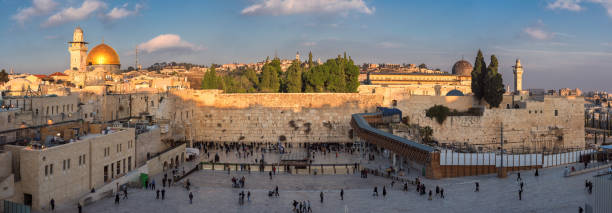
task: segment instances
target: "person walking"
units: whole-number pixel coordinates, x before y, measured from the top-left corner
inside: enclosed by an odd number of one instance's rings
[[[277,196],[278,198],[279,194],[278,185],[277,187],[276,185],[275,190],[275,196]]]
[[[120,200],[119,193],[116,193],[115,200],[115,204],[117,204],[118,205]]]
[[[373,194],[373,196],[378,196],[378,192],[377,187],[374,187]]]
[[[383,186],[383,197],[385,197],[387,193],[386,190],[386,186]]]
[[[54,211],[55,205],[55,200],[52,198],[50,201],[51,212],[52,211]]]
[[[322,204],[324,200],[324,195],[322,191],[320,193],[320,200]]]
[[[247,200],[250,201],[250,198],[251,194],[249,190],[247,193]]]
[[[123,191],[124,191],[124,195],[123,199],[128,199],[128,197],[127,186],[126,186]]]
[[[536,168],[535,173],[536,178],[538,175],[539,177],[539,172],[538,168]]]
[[[517,174],[517,182],[521,180],[521,175],[519,171]]]
[[[153,179],[151,184],[152,188],[152,190],[155,190],[155,180]]]
[[[160,194],[160,190],[158,188],[156,191],[156,199],[159,199]]]
[[[519,200],[522,200],[522,194],[523,190],[521,188],[518,192],[519,196]]]
[[[429,190],[429,195],[428,200],[432,200],[432,190]]]
[[[190,204],[192,204],[193,196],[192,192],[190,192],[189,195]]]
[[[82,207],[80,203],[77,203],[77,205],[78,213],[82,213]]]
[[[342,188],[340,192],[341,200],[343,200],[344,192]]]
[[[476,189],[475,187],[475,192],[479,192],[479,182],[476,182],[475,185]]]
[[[580,205],[578,211],[580,212],[578,213],[583,213],[584,211],[582,207]]]
[[[524,182],[521,182],[520,185],[520,190],[523,190]]]
[[[269,175],[270,181],[272,178],[272,170],[271,172],[270,170]]]
[[[162,200],[166,199],[165,198],[165,189],[162,189],[161,193],[162,195]]]
[[[445,198],[444,194],[444,190],[442,187],[440,190],[441,199],[442,197],[444,199]]]
[[[440,192],[440,190],[439,186],[436,186],[435,193],[436,191],[436,196],[438,196]]]

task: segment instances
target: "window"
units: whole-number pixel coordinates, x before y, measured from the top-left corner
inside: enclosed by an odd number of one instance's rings
[[[110,165],[111,171],[110,170],[111,175],[111,179],[115,178],[114,177],[114,163],[111,163],[111,167]]]
[[[121,161],[117,161],[116,164],[116,174],[119,175],[121,170],[121,166],[120,165]]]
[[[123,166],[124,164],[123,169],[123,173],[126,173],[125,169],[126,171],[126,165],[125,167],[126,163],[126,159],[124,157],[123,162]]]
[[[105,165],[104,168],[104,182],[107,182],[108,180],[108,165]]]
[[[86,156],[87,155],[83,154],[83,164],[87,163],[86,162]]]
[[[70,169],[70,159],[68,159],[67,162],[67,169]]]
[[[48,170],[49,168],[48,167],[50,166],[46,165],[45,166],[45,176],[48,176]]]
[[[128,172],[131,171],[131,167],[132,169],[131,164],[131,157],[132,156],[128,157]]]
[[[558,116],[558,110],[555,109],[554,114],[556,116]]]
[[[50,165],[49,169],[50,167],[49,171],[50,170],[49,174],[52,175],[53,173],[53,164],[50,164]]]
[[[119,145],[118,143],[116,146],[117,153],[118,152],[120,152]]]
[[[79,156],[79,160],[78,165],[80,166],[82,163],[82,156]]]
[[[63,170],[66,170],[66,160],[63,160]]]

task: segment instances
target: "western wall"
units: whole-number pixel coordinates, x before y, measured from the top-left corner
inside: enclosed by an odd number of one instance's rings
[[[169,127],[169,133],[174,139],[183,140],[223,142],[291,142],[295,143],[312,142],[352,142],[349,123],[352,113],[374,112],[377,106],[398,107],[411,124],[416,124],[422,127],[429,126],[433,128],[433,138],[441,143],[468,143],[475,146],[494,148],[498,146],[500,138],[500,124],[504,124],[504,138],[507,148],[527,147],[532,149],[571,148],[584,147],[584,109],[582,97],[570,97],[548,96],[538,99],[527,96],[505,96],[499,108],[486,108],[481,116],[450,116],[441,124],[425,116],[425,110],[438,103],[459,111],[465,111],[480,104],[471,96],[415,96],[401,88],[376,87],[362,90],[358,93],[299,93],[291,94],[269,93],[247,94],[226,94],[218,90],[174,90],[164,93],[141,94],[132,96],[129,108],[132,115],[146,112],[160,123],[166,123]],[[122,101],[108,101],[116,108],[129,103]]]

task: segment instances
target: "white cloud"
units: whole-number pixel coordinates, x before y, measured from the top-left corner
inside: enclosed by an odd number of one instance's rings
[[[582,1],[580,0],[556,0],[548,3],[547,6],[548,9],[552,9],[553,10],[558,9],[574,11],[579,11],[583,9],[579,4]]]
[[[182,50],[195,51],[202,50],[203,48],[195,45],[186,41],[182,40],[180,36],[175,34],[162,34],[146,42],[142,43],[138,45],[138,49],[140,49],[148,53],[164,50]]]
[[[544,30],[540,28],[536,27],[528,27],[523,30],[523,31],[526,35],[533,39],[540,40],[548,40],[553,38],[554,37],[554,33],[551,33]]]
[[[288,15],[310,13],[321,13],[336,14],[334,13],[346,14],[352,11],[367,14],[373,14],[375,10],[374,6],[369,8],[363,0],[259,0],[259,1],[245,8],[240,12],[244,15]]]
[[[555,0],[553,1],[548,3],[547,6],[548,9],[557,10],[555,9],[574,11],[574,12],[581,11],[585,9],[583,5],[583,3],[589,3],[598,4],[606,9],[608,16],[612,17],[612,0]]]
[[[137,15],[142,7],[142,5],[138,4],[135,5],[133,10],[129,10],[128,7],[127,9],[128,5],[127,3],[120,7],[115,7],[105,14],[105,19],[110,20],[115,20],[124,18],[130,16]]]
[[[24,8],[18,10],[18,13],[12,16],[12,19],[16,20],[19,24],[23,25],[24,23],[25,22],[34,16],[46,15],[54,10],[58,4],[52,0],[33,0],[33,3],[31,7]]]
[[[106,4],[104,2],[96,0],[85,0],[81,6],[82,7],[76,8],[72,7],[66,8],[55,14],[49,17],[41,26],[54,26],[62,24],[68,22],[82,20],[87,18],[93,13],[102,9],[106,8]]]

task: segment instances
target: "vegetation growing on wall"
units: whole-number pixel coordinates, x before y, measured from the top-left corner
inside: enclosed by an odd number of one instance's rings
[[[435,118],[438,123],[441,124],[446,120],[447,116],[449,116],[450,112],[450,110],[448,107],[441,105],[434,105],[434,106],[426,110],[426,116],[430,118]]]

